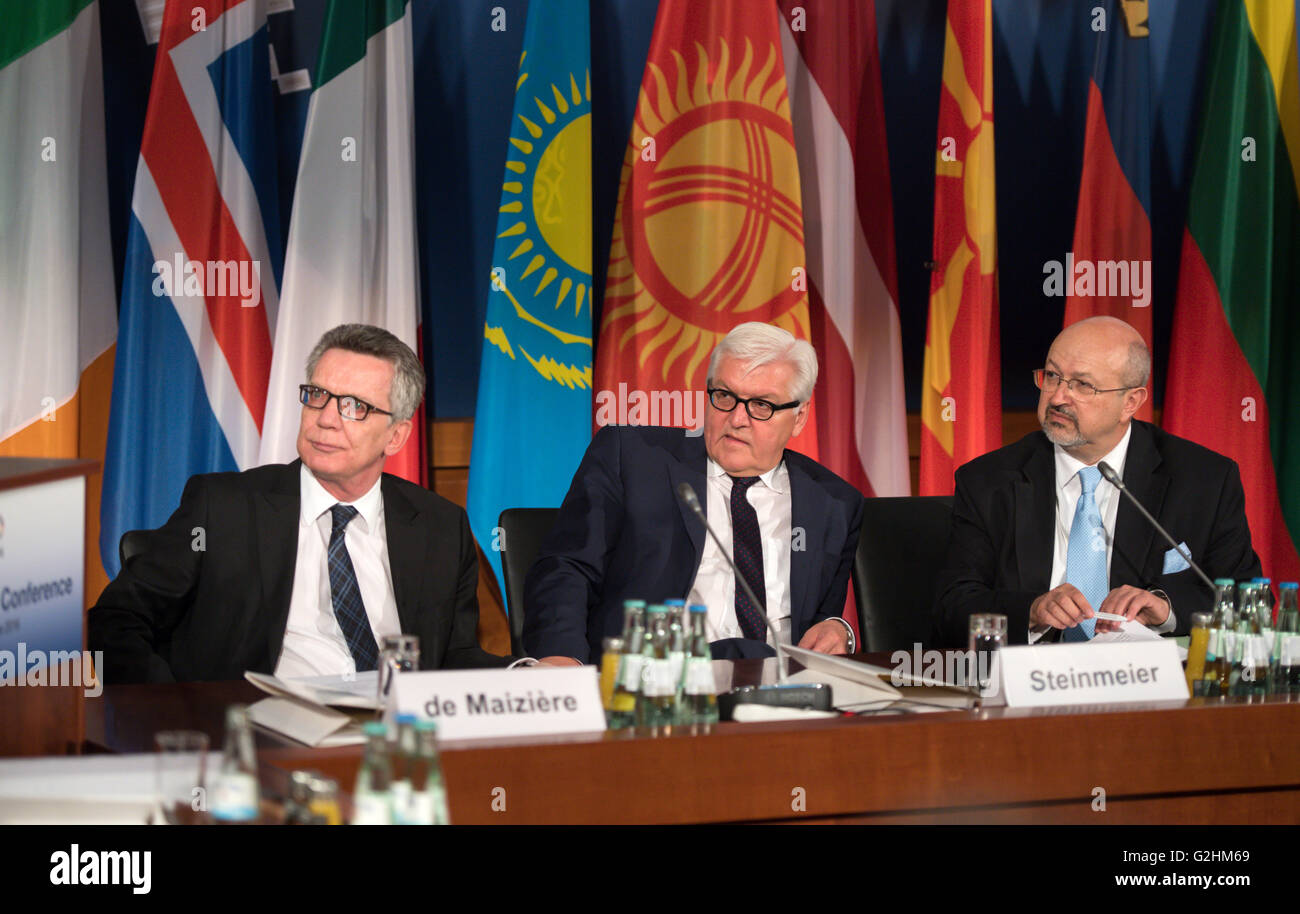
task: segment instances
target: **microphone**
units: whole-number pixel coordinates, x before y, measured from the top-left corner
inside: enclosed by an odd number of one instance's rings
[[[1214,583],[1191,557],[1190,553],[1185,550],[1130,492],[1114,469],[1103,461],[1098,464],[1098,468],[1103,478],[1117,488],[1161,534],[1182,557],[1211,590],[1211,594],[1217,592]]]
[[[697,494],[690,484],[683,482],[677,487],[677,493],[683,502],[701,521],[732,569],[734,577],[754,606],[762,610],[761,615],[777,649],[779,682],[785,684],[787,677],[788,656],[781,650],[782,646],[777,632],[768,619],[765,610],[765,601],[759,601],[750,585],[736,565],[730,553],[724,547],[708,521]]]

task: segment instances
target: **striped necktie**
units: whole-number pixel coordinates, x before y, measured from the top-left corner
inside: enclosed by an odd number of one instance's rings
[[[333,524],[328,550],[328,568],[331,596],[334,612],[354,660],[357,673],[377,669],[378,649],[362,599],[357,579],[345,542],[345,527],[359,512],[351,505],[336,504],[330,508]]]

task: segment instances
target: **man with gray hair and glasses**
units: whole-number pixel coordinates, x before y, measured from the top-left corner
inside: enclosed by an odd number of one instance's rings
[[[812,345],[773,325],[751,322],[734,327],[714,348],[707,376],[708,402],[701,436],[679,428],[613,426],[600,429],[583,458],[551,532],[526,579],[523,642],[530,655],[554,664],[589,662],[600,657],[602,639],[622,632],[624,599],[682,599],[708,607],[706,627],[715,658],[770,655],[773,638],[825,653],[854,653],[852,628],[841,618],[849,574],[860,531],[863,497],[855,488],[813,460],[785,447],[805,426],[818,368]],[[683,483],[692,490],[723,545],[720,549],[693,510],[678,496]],[[761,605],[756,606],[736,580],[727,556],[731,553]]]
[[[139,533],[139,545],[88,615],[90,648],[103,651],[107,683],[239,679],[249,670],[289,677],[349,674],[376,669],[379,642],[387,635],[418,635],[421,668],[500,666],[510,661],[481,651],[477,641],[477,552],[464,509],[419,486],[383,473],[384,459],[399,452],[413,431],[412,418],[424,394],[425,372],[414,352],[386,329],[349,323],[326,332],[309,355],[297,446],[300,459],[291,464],[262,466],[244,472],[195,475],[188,481],[177,510],[161,529]]]
[[[937,584],[936,625],[943,645],[965,647],[970,615],[980,613],[1005,614],[1010,642],[1085,641],[1121,623],[1096,616],[1100,612],[1135,620],[1160,633],[1187,634],[1192,612],[1210,611],[1213,594],[1183,557],[1101,473],[1105,463],[1145,509],[1159,521],[1208,576],[1248,579],[1261,574],[1244,511],[1244,493],[1237,464],[1228,458],[1133,417],[1147,398],[1151,361],[1145,342],[1134,328],[1115,317],[1096,316],[1071,324],[1057,336],[1034,380],[1040,390],[1038,418],[1043,430],[969,462],[956,471],[953,522],[946,564]]]

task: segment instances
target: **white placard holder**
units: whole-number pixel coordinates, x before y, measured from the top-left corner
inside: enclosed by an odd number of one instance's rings
[[[468,739],[600,731],[606,728],[596,666],[581,667],[400,672],[394,676],[392,712],[409,713],[438,722],[440,739]]]
[[[1025,707],[1184,700],[1189,697],[1186,681],[1175,643],[1168,638],[1156,641],[1098,644],[1089,643],[1004,647],[999,651],[1003,691],[1008,707]]]

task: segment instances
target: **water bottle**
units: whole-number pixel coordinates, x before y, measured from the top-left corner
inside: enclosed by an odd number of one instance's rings
[[[689,608],[689,650],[686,658],[683,682],[682,715],[685,722],[693,724],[715,724],[719,720],[716,696],[716,684],[713,673],[711,652],[706,629],[707,608],[696,603]]]
[[[1221,578],[1215,580],[1216,600],[1210,623],[1202,683],[1202,689],[1193,693],[1210,697],[1223,697],[1228,691],[1233,657],[1228,642],[1228,635],[1235,622],[1235,608],[1233,600],[1234,584],[1233,579]]]
[[[388,726],[380,721],[369,721],[362,726],[366,742],[353,796],[353,810],[352,825],[384,825],[392,823],[391,799],[392,768],[387,739]]]
[[[449,825],[449,819],[445,785],[437,747],[438,728],[435,721],[421,719],[414,724],[416,747],[411,769],[412,787],[407,808],[402,817],[402,824],[423,825]]]
[[[641,676],[641,691],[637,703],[636,722],[638,726],[651,727],[670,725],[675,722],[676,708],[677,684],[673,677],[672,662],[669,656],[669,625],[667,608],[662,605],[652,605],[647,608],[647,628],[643,653]]]
[[[640,692],[646,621],[645,600],[624,600],[624,628],[622,638],[623,646],[611,708],[607,719],[611,729],[635,725],[637,699]]]
[[[212,818],[219,823],[251,823],[258,820],[260,812],[260,795],[253,737],[247,705],[232,705],[227,709],[225,745],[221,766],[213,780],[209,808]]]
[[[1279,601],[1275,633],[1273,693],[1286,695],[1300,695],[1300,604],[1298,598],[1297,582],[1284,582],[1279,585]]]

